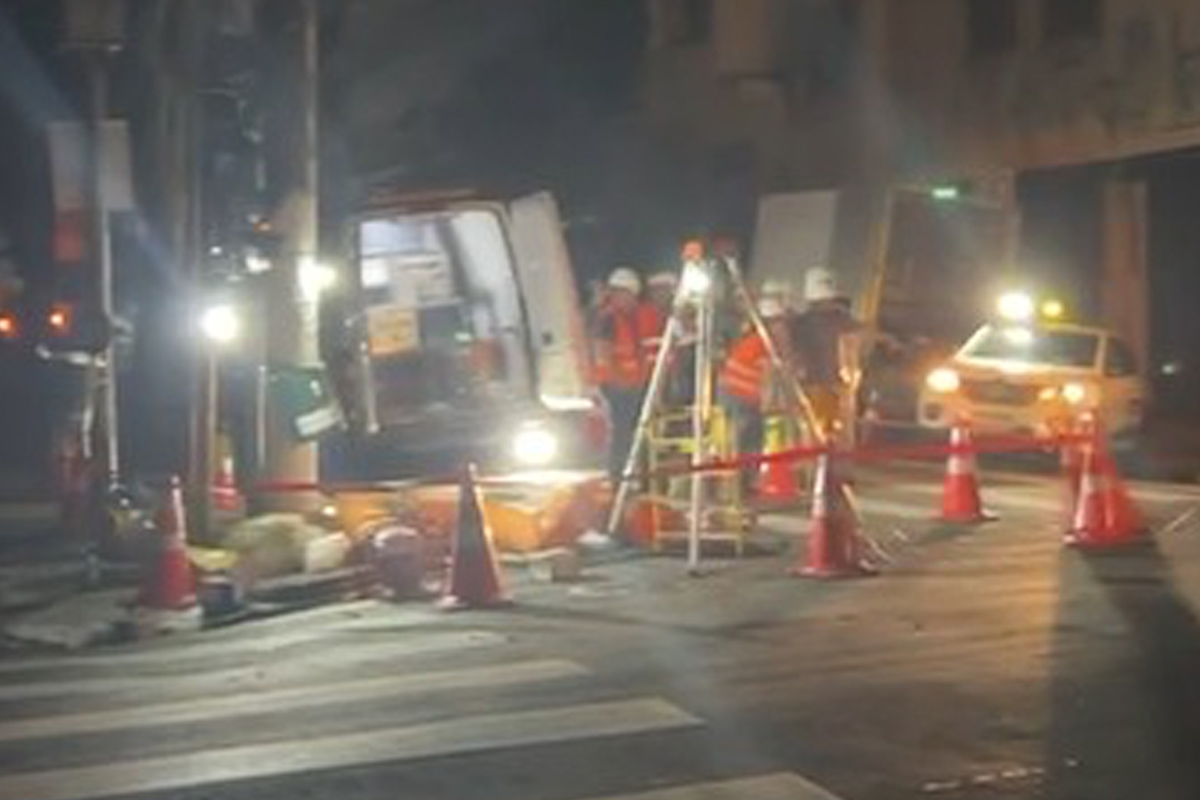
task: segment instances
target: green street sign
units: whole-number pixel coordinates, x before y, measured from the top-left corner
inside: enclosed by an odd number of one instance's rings
[[[275,408],[287,419],[294,437],[302,441],[311,441],[319,438],[324,434],[344,426],[344,417],[339,404],[329,388],[323,368],[275,367],[270,370],[268,395]]]

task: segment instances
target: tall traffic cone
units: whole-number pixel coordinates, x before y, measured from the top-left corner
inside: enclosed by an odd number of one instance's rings
[[[461,480],[457,527],[453,539],[449,578],[439,606],[448,610],[468,608],[489,608],[507,605],[512,603],[504,590],[490,530],[485,516],[482,499],[477,484],[474,464],[465,467]]]
[[[1121,480],[1115,462],[1104,445],[1102,432],[1097,425],[1091,440],[1084,444],[1082,469],[1077,504],[1070,528],[1065,538],[1066,544],[1083,548],[1098,549],[1121,546],[1138,542],[1148,534],[1143,518]]]
[[[1082,477],[1084,446],[1084,441],[1091,441],[1094,436],[1094,420],[1090,414],[1084,414],[1069,426],[1066,436],[1060,446],[1060,467],[1064,480],[1064,530],[1070,531],[1073,526],[1080,495],[1080,486]]]
[[[760,499],[772,503],[785,503],[797,500],[800,495],[800,486],[794,463],[785,461],[767,461],[760,466],[757,490]],[[767,420],[765,429],[763,454],[768,456],[782,453],[787,446],[786,426],[788,421],[784,416],[774,415]]]
[[[242,510],[242,499],[236,486],[233,469],[233,458],[227,454],[223,454],[218,459],[211,490],[212,507],[220,512],[237,513]]]
[[[181,485],[178,477],[172,476],[169,482],[167,501],[159,514],[157,527],[160,535],[160,550],[151,569],[144,575],[137,602],[141,608],[157,611],[178,611],[196,607],[196,585],[187,550],[187,534]]]
[[[997,516],[983,509],[976,470],[976,463],[969,424],[965,419],[959,419],[951,429],[950,444],[951,450],[948,458],[944,485],[941,518],[945,522],[973,524],[994,520]]]
[[[791,573],[798,576],[825,579],[861,576],[874,574],[874,569],[867,564],[863,555],[863,543],[857,517],[846,496],[846,489],[831,462],[829,454],[823,454],[818,458],[812,493],[811,519],[805,561],[792,569]]]

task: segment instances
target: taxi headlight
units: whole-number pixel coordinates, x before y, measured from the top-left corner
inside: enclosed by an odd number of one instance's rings
[[[1068,403],[1072,405],[1081,405],[1088,397],[1088,388],[1083,384],[1075,382],[1071,382],[1063,385],[1060,391],[1063,399]]]
[[[926,384],[929,389],[935,392],[944,394],[957,392],[961,385],[961,381],[957,372],[951,368],[945,367],[941,367],[930,372],[926,379]]]
[[[559,444],[558,437],[551,431],[540,425],[530,425],[519,429],[513,440],[512,447],[512,454],[516,461],[525,466],[532,467],[543,467],[554,461],[559,451]]]
[[[1060,398],[1060,392],[1059,388],[1052,386],[1048,386],[1040,389],[1038,396],[1039,400],[1045,402],[1052,402]]]

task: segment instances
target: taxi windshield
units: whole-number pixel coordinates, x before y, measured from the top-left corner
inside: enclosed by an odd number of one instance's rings
[[[1100,337],[1093,333],[1041,329],[1017,326],[1002,327],[989,325],[980,330],[964,347],[961,353],[964,357],[1007,361],[1030,365],[1078,368],[1090,368],[1095,365],[1100,345]]]

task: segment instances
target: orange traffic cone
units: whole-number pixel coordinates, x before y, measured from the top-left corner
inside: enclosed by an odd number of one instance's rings
[[[498,564],[477,483],[474,465],[467,465],[461,480],[457,527],[453,539],[449,579],[439,605],[446,610],[469,608],[487,608],[507,605],[511,602],[503,588]]]
[[[1082,469],[1077,504],[1070,528],[1065,538],[1067,544],[1084,548],[1106,548],[1132,544],[1143,538],[1148,532],[1142,517],[1121,481],[1115,462],[1104,447],[1101,432],[1097,430],[1090,441],[1084,445]]]
[[[213,508],[219,511],[234,513],[241,511],[242,507],[242,500],[235,483],[232,457],[226,454],[221,456],[218,460],[216,472],[214,476],[211,492]]]
[[[951,450],[948,459],[944,485],[941,520],[954,523],[980,523],[996,519],[995,515],[983,509],[976,472],[976,463],[969,424],[964,420],[959,420],[951,430],[950,442]]]
[[[1063,495],[1064,499],[1064,530],[1072,530],[1080,496],[1080,487],[1082,476],[1084,446],[1078,438],[1086,436],[1089,441],[1094,435],[1094,421],[1090,415],[1084,415],[1069,427],[1067,436],[1060,446],[1060,467],[1065,483]]]
[[[792,568],[791,573],[798,576],[824,579],[872,575],[875,571],[863,558],[863,544],[856,514],[847,500],[845,487],[831,466],[829,454],[819,456],[813,485],[811,519],[805,563]]]
[[[160,512],[157,525],[161,538],[161,549],[151,570],[144,575],[138,598],[138,605],[146,609],[168,611],[175,611],[193,608],[196,604],[196,593],[195,580],[189,559],[186,545],[187,535],[181,485],[178,477],[172,476],[169,483],[167,504]]]
[[[794,463],[783,461],[768,461],[761,464],[757,489],[759,498],[772,504],[787,503],[797,500],[800,496],[800,486]],[[774,455],[786,450],[786,440],[784,428],[787,421],[784,417],[776,416],[768,420],[765,433],[763,451],[764,455]]]

